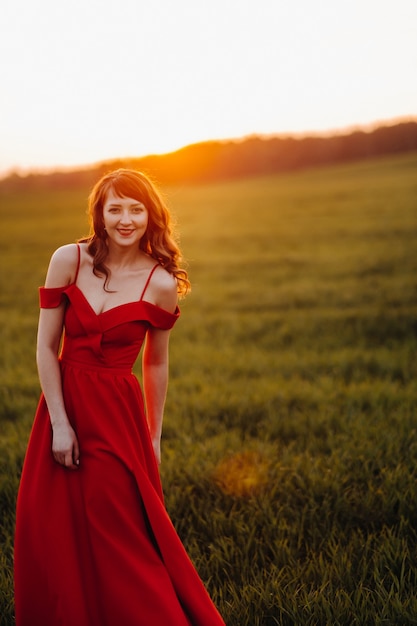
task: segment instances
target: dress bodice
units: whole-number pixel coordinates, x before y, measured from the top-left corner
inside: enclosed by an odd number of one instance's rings
[[[65,300],[67,301],[64,320],[64,338],[61,351],[61,359],[73,361],[85,366],[131,369],[139,353],[149,327],[167,330],[173,327],[180,314],[178,307],[173,314],[143,299],[116,306],[100,314],[96,313],[76,284],[72,284],[63,287],[51,288],[40,287],[40,308],[55,308]]]

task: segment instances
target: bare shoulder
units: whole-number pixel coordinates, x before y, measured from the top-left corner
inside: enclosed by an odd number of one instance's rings
[[[177,288],[177,284],[174,276],[167,271],[162,266],[158,266],[153,275],[149,286],[152,298],[157,306],[166,310],[174,312],[177,305],[178,297]]]
[[[67,244],[57,249],[52,255],[49,266],[45,283],[45,286],[49,288],[64,286],[70,284],[74,281],[78,262],[78,253],[77,244]]]

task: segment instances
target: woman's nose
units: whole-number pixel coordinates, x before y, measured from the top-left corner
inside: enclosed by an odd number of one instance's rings
[[[120,222],[124,224],[131,223],[131,216],[129,211],[127,210],[125,211],[123,211],[120,218]]]

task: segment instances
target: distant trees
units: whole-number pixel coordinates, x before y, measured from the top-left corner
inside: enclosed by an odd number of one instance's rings
[[[253,136],[241,140],[211,141],[194,144],[168,154],[109,161],[85,169],[47,174],[32,174],[22,177],[17,174],[12,175],[0,182],[0,190],[29,189],[40,188],[59,189],[85,187],[90,187],[103,172],[120,167],[130,167],[146,171],[158,181],[162,183],[172,184],[180,182],[202,182],[275,173],[319,165],[343,162],[409,151],[417,150],[417,122],[411,121],[389,126],[381,126],[369,132],[359,130],[345,135],[293,137],[273,136],[269,137]]]

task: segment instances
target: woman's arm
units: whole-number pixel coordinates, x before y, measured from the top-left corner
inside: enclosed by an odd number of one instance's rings
[[[77,469],[79,462],[79,450],[77,438],[67,416],[63,398],[61,374],[58,358],[59,349],[62,336],[65,304],[61,303],[58,307],[49,309],[41,309],[39,319],[37,346],[37,363],[40,382],[50,416],[53,433],[52,451],[55,461],[71,469]],[[69,245],[57,250],[52,257],[48,270],[45,286],[49,288],[56,287],[61,287],[72,282],[75,274],[77,261],[77,251],[74,245]]]
[[[164,407],[168,387],[169,343],[170,330],[165,330],[150,328],[147,333],[143,354],[142,365],[142,373],[147,419],[157,462],[161,463],[161,452],[160,447]],[[156,271],[149,287],[148,293],[156,305],[168,311],[174,312],[177,304],[177,286],[173,277],[161,268]]]
[[[147,334],[143,355],[142,368],[143,385],[147,418],[149,429],[157,463],[160,464],[161,460],[161,452],[160,447],[162,430],[163,416],[168,384],[168,348],[170,331],[154,329],[150,329]]]

